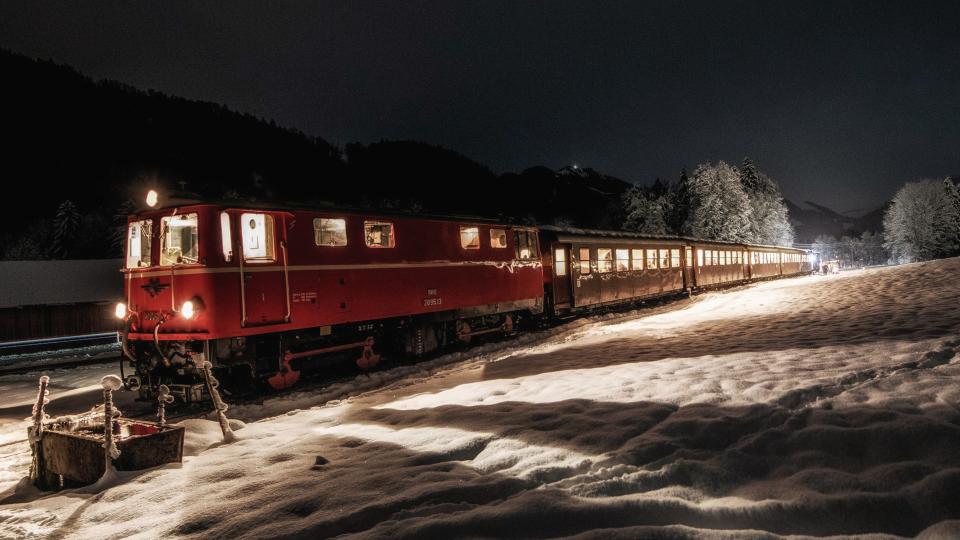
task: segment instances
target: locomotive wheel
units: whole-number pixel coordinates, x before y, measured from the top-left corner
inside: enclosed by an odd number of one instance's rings
[[[457,339],[464,344],[469,344],[471,340],[472,329],[468,322],[464,320],[459,320],[461,321],[457,321],[456,327],[456,331]]]

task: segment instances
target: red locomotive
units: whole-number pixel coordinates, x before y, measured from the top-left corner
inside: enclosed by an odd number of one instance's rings
[[[527,227],[488,222],[371,214],[348,211],[237,207],[209,204],[192,204],[147,211],[129,218],[124,272],[126,303],[117,305],[117,316],[124,320],[124,353],[135,373],[125,381],[148,398],[162,382],[185,402],[202,399],[203,385],[197,366],[209,359],[226,387],[240,388],[262,382],[277,390],[294,385],[302,373],[350,358],[362,369],[373,368],[383,350],[417,357],[452,343],[490,332],[511,332],[522,319],[571,313],[734,282],[807,272],[812,268],[805,252],[797,249],[697,241],[683,238],[654,238],[622,232],[572,230],[553,227]]]

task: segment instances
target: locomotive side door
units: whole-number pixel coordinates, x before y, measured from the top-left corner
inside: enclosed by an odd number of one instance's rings
[[[553,258],[553,277],[554,305],[557,307],[569,307],[571,301],[570,280],[570,274],[571,270],[570,265],[569,246],[562,244],[554,244],[552,252]]]
[[[240,255],[240,276],[242,320],[241,326],[254,326],[285,323],[289,321],[290,308],[285,219],[283,214],[264,212],[241,212],[237,222],[240,233],[236,237],[239,244],[237,251]]]

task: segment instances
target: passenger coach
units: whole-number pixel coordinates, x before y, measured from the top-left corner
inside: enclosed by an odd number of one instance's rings
[[[676,294],[759,279],[803,274],[813,270],[808,252],[792,248],[705,241],[690,238],[660,237],[617,231],[590,230],[540,226],[540,239],[545,251],[545,303],[549,313],[558,314],[594,309],[598,307]]]

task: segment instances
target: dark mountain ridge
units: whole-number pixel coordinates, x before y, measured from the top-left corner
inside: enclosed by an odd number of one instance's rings
[[[789,200],[785,200],[788,210],[790,222],[795,232],[795,242],[803,244],[810,244],[820,235],[828,235],[838,238],[845,236],[858,236],[867,231],[877,233],[882,231],[883,216],[886,210],[886,206],[878,208],[857,217],[841,214],[825,206],[809,201],[804,201],[805,208]]]

